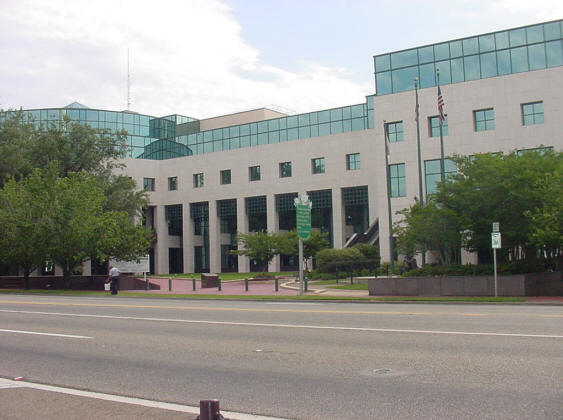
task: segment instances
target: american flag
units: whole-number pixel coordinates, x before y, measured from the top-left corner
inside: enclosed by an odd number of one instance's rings
[[[440,86],[438,84],[438,102],[439,122],[441,126],[446,119],[445,115],[444,110],[444,101],[442,95]]]

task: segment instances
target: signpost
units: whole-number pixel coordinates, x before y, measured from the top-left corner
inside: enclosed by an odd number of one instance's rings
[[[496,250],[501,248],[501,234],[499,230],[499,222],[493,222],[492,226],[491,241],[491,245],[493,249],[494,269],[494,281],[495,297],[498,296],[497,270]]]
[[[311,234],[311,211],[312,203],[309,199],[308,195],[304,193],[295,198],[294,202],[296,209],[296,221],[297,233],[299,240],[299,271],[300,295],[303,295],[304,287],[303,262],[303,241],[309,238]]]
[[[150,271],[150,259],[149,255],[145,255],[147,256],[142,257],[137,260],[127,261],[122,260],[110,259],[110,264],[118,269],[120,273],[143,273],[144,279],[146,286],[147,290],[149,290],[149,284],[147,280],[146,273]]]

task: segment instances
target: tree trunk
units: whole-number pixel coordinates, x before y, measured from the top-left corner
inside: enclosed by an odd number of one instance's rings
[[[30,288],[30,274],[31,270],[29,269],[24,269],[24,288],[25,290],[29,290]]]
[[[64,266],[62,267],[63,275],[63,287],[66,291],[67,290],[70,288],[71,278],[71,269],[66,266]]]

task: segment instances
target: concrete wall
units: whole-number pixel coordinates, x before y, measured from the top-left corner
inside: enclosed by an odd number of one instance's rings
[[[439,277],[397,277],[368,279],[369,296],[494,296],[494,276],[490,276],[461,276]],[[553,272],[551,273],[538,273],[498,276],[497,280],[498,296],[563,296],[563,272]]]

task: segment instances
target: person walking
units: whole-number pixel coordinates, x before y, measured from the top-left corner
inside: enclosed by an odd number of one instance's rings
[[[118,282],[120,273],[118,269],[114,266],[110,266],[108,277],[108,278],[111,282],[110,289],[112,295],[114,295],[118,294]]]

